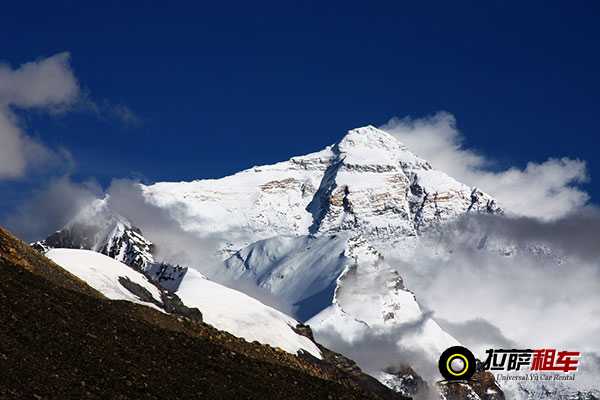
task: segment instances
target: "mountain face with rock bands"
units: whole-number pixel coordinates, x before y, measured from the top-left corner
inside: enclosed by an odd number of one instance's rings
[[[257,166],[227,177],[186,182],[165,182],[138,186],[144,202],[165,214],[185,233],[215,244],[211,251],[223,259],[219,268],[205,267],[200,259],[185,268],[156,262],[152,243],[124,217],[111,211],[106,198],[98,200],[65,227],[35,246],[43,251],[62,247],[93,250],[123,262],[146,275],[186,302],[186,298],[206,314],[198,302],[197,294],[207,278],[222,282],[231,282],[251,296],[258,289],[276,298],[281,312],[291,312],[293,318],[310,326],[317,340],[340,352],[359,344],[364,337],[383,339],[393,344],[392,356],[409,353],[418,359],[429,365],[409,374],[411,360],[390,359],[388,365],[360,365],[386,385],[406,394],[413,394],[417,375],[429,376],[441,352],[459,342],[442,329],[417,301],[418,296],[407,287],[399,270],[387,261],[390,256],[410,253],[423,234],[467,213],[502,214],[503,210],[494,198],[478,188],[468,186],[455,180],[412,153],[394,137],[372,126],[350,130],[339,142],[320,151],[271,165]],[[496,397],[489,394],[478,398],[501,399],[501,391],[495,391]]]

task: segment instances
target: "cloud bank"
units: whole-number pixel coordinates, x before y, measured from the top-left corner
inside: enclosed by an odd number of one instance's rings
[[[587,209],[575,214],[551,221],[541,221],[535,218],[479,215],[467,215],[422,238],[414,253],[409,256],[389,256],[388,261],[399,270],[409,288],[414,291],[424,308],[435,311],[435,319],[450,333],[482,357],[485,349],[490,347],[535,348],[546,346],[581,351],[591,358],[600,352],[600,281],[600,250],[597,245],[597,239],[600,235],[600,211]],[[580,385],[593,383],[589,378],[600,370],[581,375],[578,379]],[[595,364],[587,361],[588,372]]]
[[[425,311],[425,317],[434,319],[444,330],[473,351],[481,359],[485,359],[485,350],[491,348],[534,348],[547,347],[584,352],[576,382],[568,385],[572,389],[586,389],[597,387],[597,378],[600,373],[600,319],[600,247],[596,246],[600,233],[600,211],[588,208],[575,214],[549,221],[542,221],[537,218],[496,216],[469,214],[423,235],[413,252],[389,250],[385,253],[386,263],[399,272],[409,290],[414,291],[417,300]],[[410,364],[424,379],[435,380],[439,375],[432,357],[398,345],[397,341],[407,335],[420,334],[421,324],[406,325],[385,333],[367,329],[350,340],[334,332],[319,331],[315,334],[319,341],[355,360],[362,368],[373,373]]]
[[[586,162],[577,159],[561,158],[551,158],[542,163],[529,162],[524,168],[513,167],[499,171],[494,169],[494,161],[482,154],[464,147],[464,138],[457,128],[454,116],[445,112],[439,112],[430,117],[419,119],[405,118],[401,119],[395,118],[391,120],[381,128],[395,136],[417,155],[426,159],[437,169],[470,186],[475,186],[497,198],[504,208],[521,215],[549,219],[560,217],[585,205],[590,197],[578,185],[587,181]]]

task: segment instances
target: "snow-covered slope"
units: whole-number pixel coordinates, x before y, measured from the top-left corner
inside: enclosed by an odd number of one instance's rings
[[[114,259],[99,253],[88,250],[66,249],[51,249],[46,254],[46,256],[71,273],[84,281],[93,288],[97,290],[109,299],[118,300],[125,300],[157,308],[155,304],[143,301],[127,289],[120,283],[119,278],[125,278],[146,289],[157,303],[162,303],[160,290],[143,275],[124,264]]]
[[[221,272],[231,280],[243,280],[252,282],[263,289],[273,294],[291,309],[295,308],[295,315],[302,320],[306,320],[331,304],[337,279],[350,261],[346,255],[347,234],[341,234],[336,236],[278,236],[256,242],[242,249],[225,261],[225,270]]]
[[[398,272],[385,263],[383,256],[364,239],[357,236],[349,238],[347,232],[332,236],[301,236],[297,237],[279,236],[257,242],[237,252],[225,262],[226,272],[230,278],[250,280],[273,294],[287,305],[296,307],[295,315],[302,320],[307,320],[317,336],[321,333],[335,333],[350,344],[370,331],[382,332],[394,330],[417,322],[423,326],[418,335],[404,335],[398,341],[399,348],[420,349],[434,361],[443,350],[458,342],[442,330],[436,322],[423,313],[412,292],[407,290]]]
[[[198,308],[202,312],[204,321],[219,329],[224,330],[236,336],[280,348],[293,354],[303,350],[318,358],[322,358],[319,349],[313,342],[304,336],[297,334],[292,328],[299,324],[294,319],[242,293],[210,281],[196,271],[190,271],[188,277],[177,293],[186,306]],[[163,310],[159,306],[163,301],[160,290],[143,275],[130,267],[105,255],[93,251],[72,249],[51,249],[45,255],[68,271],[81,279],[110,299],[130,301]],[[153,302],[144,301],[128,290],[122,283],[122,279],[126,279],[144,288],[151,294]]]
[[[186,305],[200,309],[206,322],[220,329],[231,333],[236,336],[244,338],[249,341],[255,341],[277,347],[294,354],[301,350],[307,352],[318,358],[322,358],[319,349],[311,340],[294,332],[292,328],[299,324],[294,319],[272,308],[265,305],[253,298],[240,292],[223,286],[209,280],[201,274],[194,270],[190,270],[177,292],[178,295]]]
[[[142,187],[144,195],[150,203],[168,210],[173,218],[186,230],[200,235],[225,233],[236,250],[251,242],[281,234],[307,234],[312,221],[312,215],[305,210],[312,199],[333,156],[331,149],[327,148],[322,151],[268,166],[255,167],[221,179],[211,179],[189,182],[164,182]]]

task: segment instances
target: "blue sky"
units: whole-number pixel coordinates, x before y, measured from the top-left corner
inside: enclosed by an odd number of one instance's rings
[[[600,5],[596,2],[352,2],[183,2],[176,4],[140,2],[126,6],[107,1],[84,7],[78,2],[27,3],[4,5],[1,15],[0,59],[15,69],[24,63],[69,51],[71,68],[89,101],[95,103],[96,112],[82,106],[68,113],[59,114],[19,109],[13,110],[25,132],[50,149],[67,148],[74,162],[1,182],[0,217],[10,214],[51,178],[70,172],[74,181],[95,179],[105,188],[113,178],[138,178],[148,182],[224,176],[252,165],[269,163],[319,149],[339,139],[347,129],[367,124],[382,125],[395,116],[421,118],[441,110],[453,114],[468,146],[496,162],[491,168],[525,167],[527,161],[542,162],[553,156],[585,159],[591,180],[584,187],[594,201],[600,194],[598,155],[598,115],[600,83]],[[115,110],[130,110],[136,116],[125,123]]]

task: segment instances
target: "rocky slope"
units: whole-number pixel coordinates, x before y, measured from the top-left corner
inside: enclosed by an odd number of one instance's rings
[[[161,311],[202,321],[251,342],[255,341],[282,349],[292,354],[307,353],[318,359],[322,358],[319,350],[315,343],[294,331],[298,321],[242,293],[210,281],[194,271],[177,295],[162,290],[145,276],[129,267],[107,256],[92,251],[75,249],[52,249],[46,253],[47,257],[97,290],[109,299],[124,300],[155,308]]]
[[[114,398],[127,399],[189,398],[252,399],[286,398],[311,399],[333,398],[340,399],[399,399],[404,398],[372,380],[368,384],[326,360],[318,361],[306,357],[298,357],[271,347],[247,342],[196,320],[168,315],[152,308],[125,301],[110,300],[0,228],[0,305],[5,311],[0,318],[0,367],[11,374],[0,374],[0,397],[10,399]]]

